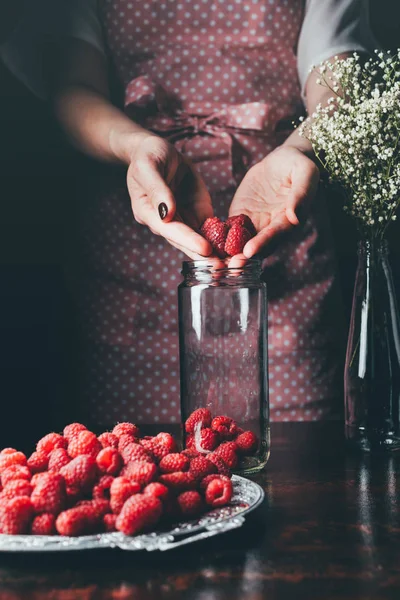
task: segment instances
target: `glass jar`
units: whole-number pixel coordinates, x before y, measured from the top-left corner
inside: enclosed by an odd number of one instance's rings
[[[236,473],[249,474],[261,470],[269,459],[270,442],[267,355],[267,311],[266,284],[261,281],[261,261],[234,258],[224,260],[214,259],[182,263],[184,280],[178,288],[180,349],[181,412],[183,427],[183,445],[205,455],[215,452],[219,455],[222,449],[217,446],[228,441],[236,441],[238,463],[232,466]],[[196,420],[193,412],[203,408],[201,424],[197,427],[186,425],[187,419]]]
[[[354,445],[364,450],[371,451],[386,449],[393,450],[400,448],[400,322],[396,295],[388,253],[388,247],[385,240],[364,240],[359,243],[358,256],[358,266],[356,276],[346,358],[345,377],[345,406],[346,438]]]

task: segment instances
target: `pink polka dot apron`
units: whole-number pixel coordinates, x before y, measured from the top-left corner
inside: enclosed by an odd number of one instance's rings
[[[99,9],[111,61],[124,92],[124,109],[129,116],[169,140],[195,163],[211,194],[216,215],[227,216],[230,202],[245,172],[284,140],[292,119],[301,104],[296,67],[295,50],[304,8],[301,0],[147,0],[100,0]],[[166,423],[179,420],[179,384],[177,292],[184,255],[134,221],[124,177],[86,202],[82,231],[82,345],[81,418],[95,427],[108,427],[117,420]],[[322,199],[318,200],[306,225],[297,231],[267,260],[264,275],[268,283],[270,398],[272,420],[312,420],[335,417],[340,409],[341,389],[338,325],[336,319],[338,305],[334,282],[334,264]]]

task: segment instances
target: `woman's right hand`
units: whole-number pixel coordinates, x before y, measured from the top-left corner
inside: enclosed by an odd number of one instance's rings
[[[173,145],[144,129],[112,104],[109,98],[107,63],[103,54],[85,42],[71,38],[65,44],[63,66],[59,70],[60,80],[54,91],[54,107],[56,116],[73,144],[82,151],[100,160],[123,164],[128,167],[127,181],[134,217],[140,223],[149,227],[153,233],[163,237],[194,260],[212,254],[211,245],[197,232],[205,220],[213,214],[210,196],[202,180],[189,161],[176,150]]]
[[[211,199],[203,181],[190,162],[167,141],[152,134],[138,133],[132,135],[132,148],[127,176],[127,182],[134,217],[137,222],[148,227],[154,234],[162,236],[172,245],[193,259],[200,259],[212,254],[212,246],[197,232],[207,217],[213,216]]]

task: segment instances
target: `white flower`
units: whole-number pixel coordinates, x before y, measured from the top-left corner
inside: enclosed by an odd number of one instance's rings
[[[345,60],[335,60],[334,64],[328,61],[319,66],[317,70],[321,84],[329,88],[334,93],[325,106],[318,105],[313,114],[299,125],[299,134],[310,141],[316,154],[329,174],[331,181],[341,184],[347,193],[346,211],[356,219],[359,227],[373,235],[382,233],[390,221],[395,220],[400,198],[400,48],[395,55],[376,51],[377,59],[369,59],[362,68],[357,52]]]

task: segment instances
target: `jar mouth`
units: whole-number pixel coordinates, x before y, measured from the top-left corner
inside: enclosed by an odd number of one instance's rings
[[[199,283],[218,282],[220,286],[225,283],[238,285],[244,281],[257,280],[261,274],[261,261],[258,259],[249,259],[238,257],[230,257],[225,259],[213,258],[208,258],[200,260],[188,261],[183,262],[181,274],[185,277],[185,281],[195,281]]]
[[[228,257],[223,259],[219,258],[207,258],[199,260],[185,261],[182,264],[182,273],[183,275],[189,272],[204,269],[210,270],[243,269],[243,268],[254,269],[261,268],[261,260],[252,258],[250,259],[238,257]]]

